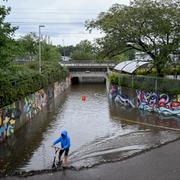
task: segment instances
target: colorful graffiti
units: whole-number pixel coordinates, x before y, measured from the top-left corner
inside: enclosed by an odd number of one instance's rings
[[[175,115],[180,116],[180,102],[178,96],[179,95],[171,95],[171,96],[167,94],[160,94],[152,92],[146,92],[137,90],[136,92],[137,94],[137,107],[140,109],[150,111],[154,111],[164,115]]]
[[[128,95],[122,93],[121,89],[119,89],[121,88],[113,85],[112,85],[109,95],[110,99],[116,102],[117,103],[119,103],[123,105],[131,107],[135,107],[134,103],[132,101],[129,97]]]
[[[26,115],[27,119],[31,119],[33,115],[38,114],[36,113],[42,109],[42,107],[43,107],[47,105],[48,101],[48,97],[44,90],[42,90],[44,89],[40,90],[34,94],[29,95],[29,96],[24,98],[24,104],[23,111]]]
[[[137,91],[139,90],[136,91],[137,95],[137,107],[140,109],[148,111],[154,111],[154,110],[157,106],[158,97],[157,94],[153,93],[146,93],[143,91]]]
[[[54,83],[54,88],[53,86],[54,90],[54,97],[56,97],[60,95],[61,93],[65,91],[65,89],[67,89],[71,83],[71,77],[70,76],[65,78],[67,79],[63,82],[58,82]]]
[[[122,93],[122,89],[120,87],[113,85],[112,86],[110,89],[109,94],[110,99],[114,101],[123,105],[135,108],[136,107],[142,110],[152,112],[156,112],[163,115],[168,116],[175,116],[180,117],[180,95],[169,95],[164,93],[147,92],[140,90],[136,90],[136,97],[130,97],[126,94],[128,93]]]
[[[1,109],[0,110],[0,142],[4,141],[5,139],[13,134],[14,134],[15,130],[22,126],[26,120],[29,120],[33,118],[33,116],[37,114],[44,107],[49,103],[53,101],[56,96],[61,94],[65,89],[69,87],[70,83],[70,79],[66,77],[66,81],[61,83],[57,82],[53,85],[55,86],[50,85],[46,90],[42,89],[33,94],[30,95],[21,100],[20,100],[13,104],[8,106]]]
[[[17,123],[18,119],[19,121],[22,113],[25,114],[26,119],[29,120],[39,111],[43,108],[42,107],[46,106],[48,102],[48,97],[43,89],[35,93],[24,98],[24,100],[17,102],[15,106],[15,103],[2,109],[0,109],[0,142],[1,142],[5,139],[13,134],[14,134]],[[20,105],[23,104],[25,105],[22,108],[22,110],[20,110]]]
[[[21,110],[20,109],[16,107],[15,103],[2,109],[0,109],[0,142],[1,142],[5,139],[13,134],[14,134],[15,129],[15,125],[16,121],[20,118],[21,114]]]
[[[54,85],[54,96],[57,97],[61,92],[61,88],[59,83],[57,81]]]

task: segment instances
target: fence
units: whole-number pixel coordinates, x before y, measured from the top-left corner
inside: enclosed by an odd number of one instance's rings
[[[126,75],[128,74],[116,74],[118,82],[119,85],[131,88],[137,89],[141,89],[149,91],[158,92],[167,92],[171,93],[176,94],[180,93],[180,80],[164,78],[148,76]]]

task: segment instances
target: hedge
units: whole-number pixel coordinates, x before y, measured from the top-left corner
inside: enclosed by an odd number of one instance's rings
[[[180,94],[180,80],[164,78],[153,77],[149,76],[130,75],[126,74],[121,74],[113,72],[109,74],[109,79],[110,83],[117,85],[135,89],[139,89],[148,91],[168,93],[175,94]]]
[[[0,72],[0,108],[10,104],[18,100],[39,90],[48,86],[48,85],[53,83],[57,81],[61,81],[65,79],[66,78],[68,74],[67,70],[58,64],[56,63],[50,63],[46,62],[42,63],[42,73],[40,74],[38,73],[37,69],[38,65],[35,62],[23,65],[14,65],[11,69],[11,70],[4,72]]]

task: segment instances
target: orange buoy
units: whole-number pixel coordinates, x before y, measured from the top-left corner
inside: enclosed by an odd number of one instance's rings
[[[86,96],[82,96],[82,101],[86,101]]]

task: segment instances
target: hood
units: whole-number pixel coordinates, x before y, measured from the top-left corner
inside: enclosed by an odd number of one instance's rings
[[[60,133],[63,134],[66,138],[67,136],[67,131],[65,130]]]

